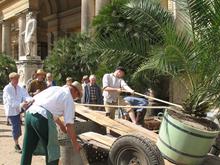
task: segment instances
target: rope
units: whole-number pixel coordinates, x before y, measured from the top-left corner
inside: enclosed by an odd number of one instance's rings
[[[166,101],[160,99],[154,98],[156,97],[149,96],[136,92],[134,92],[134,94],[144,97],[150,99],[163,103],[173,106],[183,109],[184,108],[180,105]],[[127,91],[122,91],[125,92]]]
[[[135,106],[127,105],[129,106],[115,105],[105,105],[93,104],[89,104],[75,103],[77,105],[82,106],[86,106],[91,107],[89,106],[94,107],[105,107],[120,108],[139,108],[154,109],[170,109],[170,107],[166,106]]]
[[[171,107],[165,106],[134,106],[130,105],[124,106],[119,105],[119,101],[118,100],[118,105],[107,105],[91,104],[86,104],[76,103],[74,104],[82,106],[86,106],[91,107],[89,106],[98,107],[105,107],[120,108],[139,108],[154,109],[166,109],[170,110],[177,111],[177,110]],[[149,96],[136,92],[133,93],[139,96],[146,97],[144,98],[150,99],[163,103],[173,106],[180,108],[182,111],[184,108],[182,106],[177,104],[166,101],[160,99],[154,98],[156,97]],[[123,90],[120,92],[129,92],[124,90]]]

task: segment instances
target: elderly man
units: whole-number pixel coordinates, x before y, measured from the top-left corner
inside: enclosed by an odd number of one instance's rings
[[[117,67],[114,72],[115,73],[105,74],[103,77],[103,89],[104,105],[108,105],[105,108],[106,111],[110,118],[114,119],[115,117],[115,110],[117,110],[117,108],[109,107],[112,105],[130,105],[130,104],[124,101],[122,97],[119,95],[122,90],[124,90],[131,93],[134,93],[134,90],[131,89],[123,79],[124,76],[126,72],[124,68],[122,67]],[[125,108],[126,112],[128,113],[130,118],[132,122],[136,124],[136,121],[134,112],[132,108]]]
[[[27,107],[30,101],[32,101],[32,98],[27,94],[26,90],[18,86],[19,76],[19,74],[14,72],[13,72],[9,74],[10,83],[8,85],[7,84],[3,90],[3,102],[5,111],[5,115],[7,116],[10,121],[12,125],[12,133],[15,144],[15,151],[21,153],[21,149],[19,145],[19,138],[21,135],[21,125],[20,116],[21,108],[23,107]]]
[[[94,75],[90,75],[89,78],[89,83],[86,84],[84,88],[83,93],[82,103],[93,104],[103,104],[103,100],[101,88],[96,84],[96,76]],[[93,107],[89,107],[92,109],[97,110],[97,109],[101,110],[101,108]]]
[[[42,69],[38,69],[36,73],[36,79],[33,80],[28,87],[28,92],[30,96],[34,96],[47,88],[47,83],[46,85],[45,78],[46,74]]]
[[[52,73],[47,72],[49,73],[46,74],[46,81],[47,87],[56,86],[56,83],[53,79]]]
[[[76,88],[70,84],[68,87],[63,87],[53,86],[43,91],[34,97],[35,102],[30,107],[27,111],[26,115],[25,128],[25,132],[23,144],[23,150],[22,154],[21,165],[31,165],[32,155],[37,148],[38,150],[39,141],[44,149],[44,155],[46,155],[46,164],[50,164],[57,165],[59,160],[60,153],[59,152],[59,147],[57,138],[57,134],[55,122],[59,125],[60,129],[69,136],[74,147],[79,151],[80,147],[76,140],[76,135],[73,129],[75,110],[74,103],[73,99],[77,97],[78,92],[76,92]],[[64,118],[64,123],[57,117],[62,115]]]

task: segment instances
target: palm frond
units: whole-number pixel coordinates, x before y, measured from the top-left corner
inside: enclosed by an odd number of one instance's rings
[[[110,61],[119,60],[123,60],[123,62],[128,64],[132,62],[133,64],[138,63],[145,58],[149,49],[149,43],[141,37],[132,37],[128,35],[124,34],[115,33],[115,34],[110,36],[107,40],[103,37],[97,38],[86,48],[87,51],[91,51],[90,50],[102,52],[101,57],[102,58],[108,59]],[[138,57],[138,58],[135,57],[139,56]]]

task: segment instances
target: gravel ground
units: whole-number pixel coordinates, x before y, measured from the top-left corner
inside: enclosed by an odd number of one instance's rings
[[[3,107],[4,106],[0,105],[0,165],[19,165],[20,163],[21,154],[15,152],[14,147],[14,142],[11,134],[11,126],[7,126],[6,123],[6,119],[4,113]],[[44,165],[45,163],[44,157],[40,156],[34,156],[32,160],[32,165]],[[20,146],[22,146],[23,136],[21,136],[19,140]],[[24,133],[24,126],[22,126],[22,133]]]
[[[12,138],[11,131],[11,126],[7,126],[6,123],[6,118],[4,114],[3,106],[1,104],[0,107],[0,165],[19,165],[20,163],[21,154],[15,152],[14,147],[14,142]],[[209,155],[208,155],[203,165],[220,165],[220,158]],[[45,160],[43,156],[33,156],[32,163],[32,165],[43,165],[45,164]],[[90,165],[102,165],[107,164],[106,162],[104,163],[94,163]],[[21,136],[19,140],[21,146],[22,146],[23,136]],[[24,126],[22,126],[22,133],[24,133]],[[62,163],[59,163],[59,165],[62,165]]]

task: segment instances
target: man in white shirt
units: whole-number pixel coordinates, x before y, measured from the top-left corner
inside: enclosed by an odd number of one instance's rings
[[[34,152],[39,141],[43,142],[43,147],[46,153],[46,164],[58,164],[59,158],[59,153],[57,157],[52,157],[51,162],[49,157],[50,151],[48,147],[50,140],[52,140],[57,139],[57,131],[54,136],[50,139],[51,135],[50,134],[51,130],[50,129],[50,119],[48,114],[52,114],[53,118],[52,122],[54,123],[54,121],[58,124],[60,128],[63,132],[68,134],[74,147],[79,151],[80,147],[76,140],[76,135],[73,128],[75,112],[75,109],[73,99],[77,94],[76,88],[71,85],[67,87],[63,87],[53,86],[49,88],[34,96],[34,102],[27,111],[26,115],[25,128],[25,132],[23,146],[22,154],[21,165],[27,165],[31,164],[32,156],[33,152]],[[63,115],[64,119],[64,124],[58,117]],[[58,144],[54,146],[59,148]],[[56,131],[56,127],[55,130]]]
[[[110,118],[113,119],[115,118],[115,112],[117,109],[118,108],[109,107],[108,105],[127,105],[129,106],[130,104],[124,101],[122,97],[120,97],[120,92],[123,90],[128,91],[126,92],[134,93],[134,89],[133,91],[122,78],[123,78],[126,72],[124,68],[122,67],[117,67],[114,72],[115,73],[105,74],[103,77],[103,81],[102,79],[103,85],[103,89],[104,105],[107,105],[105,108],[105,110]],[[135,115],[133,110],[131,109],[133,108],[126,108],[126,112],[127,111],[132,122],[136,124]]]
[[[19,75],[18,73],[13,72],[9,74],[10,83],[8,85],[7,84],[3,90],[3,102],[4,106],[5,114],[9,119],[12,125],[12,132],[13,138],[15,142],[15,151],[21,153],[21,149],[18,142],[19,138],[21,135],[21,125],[20,116],[21,108],[27,106],[29,102],[27,101],[31,101],[31,97],[28,94],[25,89],[22,88],[18,85]]]

